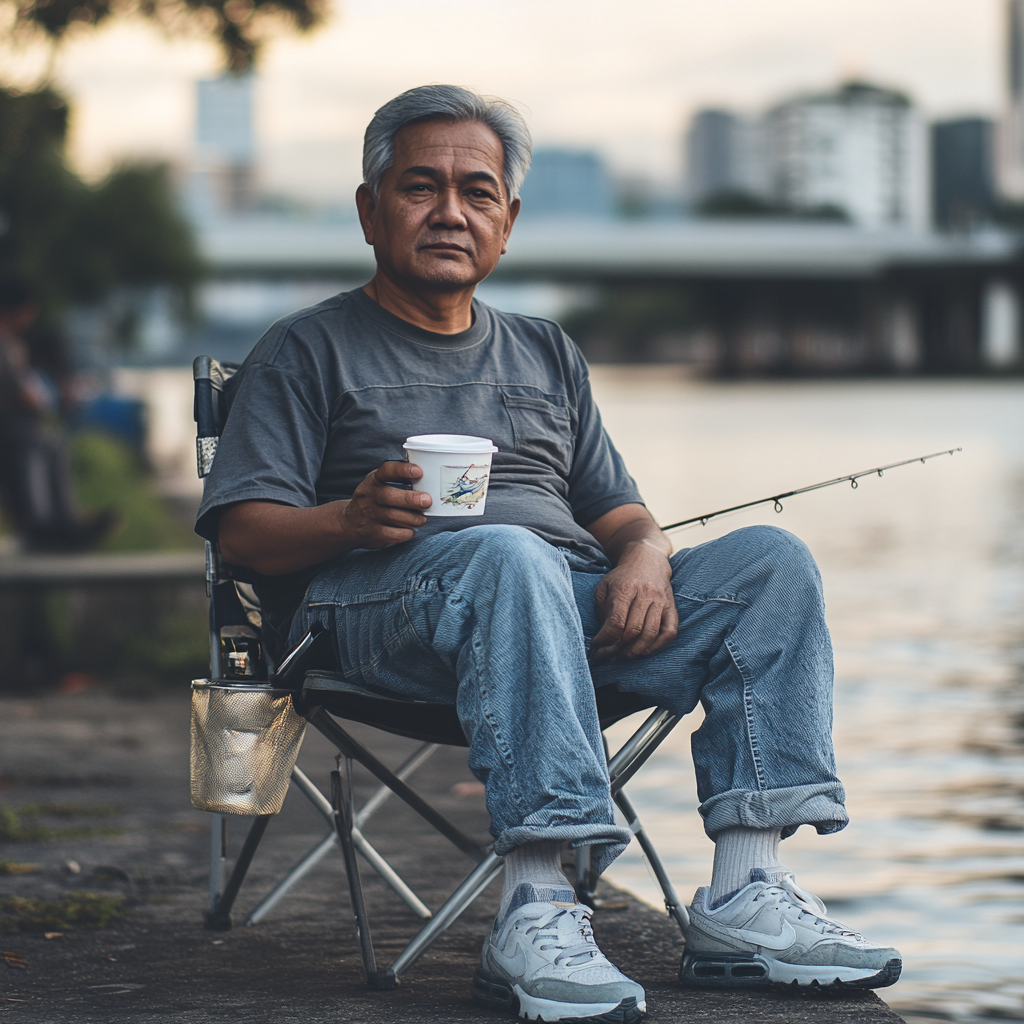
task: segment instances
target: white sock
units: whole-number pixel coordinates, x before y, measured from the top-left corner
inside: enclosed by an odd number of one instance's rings
[[[759,830],[743,828],[734,828],[720,833],[715,840],[715,852],[710,894],[711,905],[714,906],[749,883],[751,869],[761,869],[765,871],[770,881],[776,880],[785,871],[778,858],[781,830]]]
[[[560,857],[561,843],[555,839],[527,844],[514,849],[504,856],[504,874],[499,921],[507,912],[520,885],[527,884],[537,890],[536,895],[542,899],[569,903],[576,899],[572,886],[561,869]],[[524,900],[521,896],[519,905],[536,900]]]

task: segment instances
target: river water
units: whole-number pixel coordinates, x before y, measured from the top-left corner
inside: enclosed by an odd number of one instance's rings
[[[656,516],[665,522],[919,454],[962,446],[962,453],[863,480],[855,492],[847,484],[788,500],[781,515],[768,507],[675,534],[677,547],[690,546],[759,521],[788,528],[809,543],[821,566],[836,655],[835,737],[840,776],[847,787],[851,825],[840,834],[820,837],[806,827],[783,844],[782,861],[841,919],[881,943],[897,945],[905,956],[902,980],[882,996],[911,1022],[1024,1020],[1024,381],[701,384],[673,368],[596,368],[595,390],[609,428]],[[700,720],[699,711],[679,726],[628,789],[684,900],[709,879],[712,851],[698,816],[688,737]],[[634,843],[610,871],[610,879],[659,906],[659,892]]]

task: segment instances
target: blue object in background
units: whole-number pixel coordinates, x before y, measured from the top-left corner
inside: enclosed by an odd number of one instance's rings
[[[100,430],[112,435],[136,448],[142,449],[145,438],[146,429],[144,404],[141,400],[109,394],[100,394],[90,401],[82,405],[74,420],[74,426],[78,429]]]
[[[534,150],[531,166],[522,188],[522,215],[528,219],[537,216],[569,218],[598,219],[611,217],[614,213],[614,199],[611,181],[606,165],[596,151],[553,148]]]

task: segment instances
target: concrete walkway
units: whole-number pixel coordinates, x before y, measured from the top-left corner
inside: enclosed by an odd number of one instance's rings
[[[371,994],[363,984],[340,855],[333,851],[259,926],[222,933],[205,932],[200,923],[206,900],[207,816],[191,809],[188,800],[188,708],[185,687],[177,694],[146,698],[91,693],[35,699],[0,698],[0,809],[40,805],[20,821],[50,830],[50,839],[0,843],[0,899],[9,894],[55,901],[78,889],[127,898],[129,913],[104,930],[73,930],[52,938],[36,933],[3,934],[4,914],[0,909],[0,947],[8,954],[0,966],[0,1017],[5,1022],[116,1024],[245,1022],[358,1024],[442,1021],[493,1022],[511,1018],[477,1009],[468,993],[481,942],[496,908],[497,886],[491,888],[420,962],[397,991]],[[875,994],[703,993],[681,989],[675,981],[681,949],[678,931],[665,916],[606,886],[594,925],[599,943],[612,960],[647,987],[650,1022],[894,1024],[900,1020]],[[472,864],[395,800],[364,831],[433,908],[438,906]],[[300,795],[292,792],[281,815],[272,822],[237,904],[239,922],[288,867],[327,833],[322,820]],[[465,762],[465,751],[444,749],[413,777],[412,783],[470,835],[485,837],[487,817]],[[366,889],[380,960],[389,961],[418,929],[417,921],[369,871]],[[325,789],[333,751],[310,729],[299,764]],[[385,761],[395,765],[413,744],[357,728],[360,738],[376,741]],[[238,850],[248,819],[231,822],[232,855]],[[37,873],[9,874],[10,863],[38,865]],[[356,795],[363,800],[373,785],[364,777]],[[118,830],[119,834],[82,834],[82,829]],[[92,810],[91,816],[71,816],[68,807]]]

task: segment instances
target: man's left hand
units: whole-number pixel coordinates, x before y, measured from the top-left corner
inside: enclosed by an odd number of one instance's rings
[[[591,657],[595,660],[638,657],[656,652],[672,641],[677,635],[679,621],[671,584],[671,567],[665,554],[649,543],[640,541],[629,544],[623,551],[617,565],[603,577],[595,593],[597,608],[603,624],[591,642]]]

